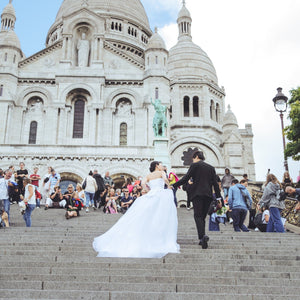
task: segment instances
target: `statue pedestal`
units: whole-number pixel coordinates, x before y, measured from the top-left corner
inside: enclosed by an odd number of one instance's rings
[[[163,162],[162,163],[162,164],[167,166],[167,170],[169,174],[171,167],[171,162],[169,150],[169,140],[168,138],[160,137],[155,137],[153,144],[154,144],[154,160]]]

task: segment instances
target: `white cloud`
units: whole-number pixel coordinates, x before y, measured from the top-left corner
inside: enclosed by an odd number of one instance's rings
[[[263,180],[268,168],[281,179],[283,171],[283,150],[279,115],[274,110],[272,99],[276,93],[276,88],[281,86],[285,94],[289,97],[289,90],[300,86],[300,20],[298,16],[300,9],[300,1],[294,0],[283,1],[279,0],[247,0],[243,1],[237,0],[212,0],[208,1],[188,0],[187,7],[190,11],[193,19],[192,28],[193,41],[201,47],[211,58],[218,74],[220,86],[225,86],[227,96],[226,104],[230,103],[241,128],[246,123],[252,123],[255,136],[254,141],[254,150],[256,162],[257,179]],[[172,24],[168,24],[159,30],[166,42],[168,48],[176,44],[178,35],[176,20]],[[300,168],[299,163],[290,161],[290,169],[293,179],[297,177]],[[176,6],[177,0],[168,0],[168,4]]]

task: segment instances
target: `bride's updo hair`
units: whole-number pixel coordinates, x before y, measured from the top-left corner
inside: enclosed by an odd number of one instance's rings
[[[160,164],[161,163],[157,161],[153,161],[152,163],[151,161],[150,168],[149,169],[151,173],[155,171],[156,167],[156,166]]]

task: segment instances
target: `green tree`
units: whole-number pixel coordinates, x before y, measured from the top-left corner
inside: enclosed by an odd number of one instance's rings
[[[288,138],[289,142],[288,142],[286,147],[285,154],[286,158],[291,157],[295,160],[299,161],[300,159],[300,87],[297,88],[290,91],[291,95],[291,98],[288,103],[289,103],[290,107],[290,112],[288,117],[291,121],[291,125],[286,127],[285,130],[286,137]]]

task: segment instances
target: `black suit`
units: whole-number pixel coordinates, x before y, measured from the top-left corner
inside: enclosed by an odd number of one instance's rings
[[[175,188],[188,182],[191,177],[193,179],[193,183],[190,187],[189,195],[194,207],[194,218],[196,223],[199,239],[202,239],[205,234],[205,219],[207,215],[208,209],[213,198],[212,188],[213,186],[217,198],[221,197],[216,175],[215,168],[208,164],[202,161],[199,161],[191,165],[186,175],[180,180],[173,185]]]

